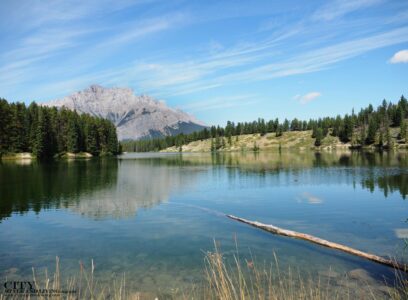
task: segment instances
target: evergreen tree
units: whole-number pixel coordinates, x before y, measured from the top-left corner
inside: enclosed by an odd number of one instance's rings
[[[278,125],[276,132],[276,137],[278,137],[282,136],[283,132],[283,128],[282,125]]]
[[[98,154],[101,150],[102,146],[98,141],[102,139],[105,151],[115,154],[119,151],[119,147],[115,127],[111,122],[84,114],[80,115],[74,111],[63,108],[59,110],[55,107],[51,108],[43,106],[39,106],[34,102],[27,107],[22,103],[13,103],[9,104],[6,100],[0,98],[0,153],[29,151],[40,158],[49,158],[59,152],[70,151],[76,153],[80,151],[88,151],[94,154]]]
[[[38,123],[36,127],[35,140],[33,146],[33,154],[39,158],[43,159],[51,157],[52,153],[52,142],[50,128],[50,122],[48,113],[48,109],[39,109],[38,114]]]
[[[78,135],[79,130],[76,118],[72,116],[71,115],[68,121],[67,134],[67,150],[68,152],[77,153],[79,150],[79,133]]]
[[[9,147],[10,143],[9,134],[10,126],[12,118],[12,113],[10,108],[9,105],[6,100],[2,99],[0,99],[0,157],[5,153],[9,151]]]
[[[400,139],[404,139],[405,143],[407,143],[408,142],[407,137],[407,120],[404,119],[401,123],[400,128],[400,132],[399,137]]]
[[[375,141],[377,129],[377,125],[374,119],[375,118],[371,118],[368,125],[368,128],[366,140],[366,144],[369,144],[367,145],[374,143]]]
[[[93,120],[90,120],[85,127],[86,145],[86,151],[94,155],[98,154],[99,145],[98,144],[98,133],[96,125]]]
[[[315,132],[315,146],[320,146],[322,142],[323,136],[323,132],[322,128],[317,128]]]
[[[285,132],[289,130],[289,120],[285,119],[283,125],[283,131]]]
[[[215,139],[211,138],[211,148],[210,146],[211,152],[215,152],[216,151],[215,142],[214,144],[214,140]]]
[[[107,125],[108,127],[108,153],[116,155],[118,152],[118,140],[116,132],[116,129],[113,124],[109,122]]]
[[[361,146],[365,144],[366,138],[366,132],[365,125],[362,125],[360,129],[359,143]]]
[[[215,138],[215,150],[216,150],[220,149],[222,145],[221,144],[221,140],[218,134],[217,134]]]
[[[26,108],[24,104],[20,103],[10,105],[12,115],[11,118],[11,122],[9,125],[9,133],[10,150],[13,152],[22,152],[27,151],[27,140],[28,142],[27,127]]]
[[[384,137],[383,130],[380,130],[379,137],[378,147],[379,146],[381,149],[384,145]]]
[[[388,149],[392,149],[393,147],[393,143],[389,127],[387,125],[386,130],[386,135],[387,147]]]

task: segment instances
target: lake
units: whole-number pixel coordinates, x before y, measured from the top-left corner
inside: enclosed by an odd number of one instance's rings
[[[240,258],[270,264],[276,253],[282,273],[291,268],[304,278],[331,280],[328,288],[339,289],[348,288],[357,294],[362,282],[379,295],[384,292],[384,279],[392,284],[395,274],[390,268],[353,256],[304,241],[273,235],[226,218],[223,214],[230,214],[313,235],[381,256],[389,256],[405,262],[407,257],[405,240],[408,236],[408,167],[408,153],[329,152],[325,153],[283,151],[279,153],[173,154],[158,153],[136,154],[125,154],[118,158],[47,162],[4,162],[0,164],[0,278],[29,279],[32,275],[32,266],[38,271],[55,269],[55,256],[60,257],[61,276],[73,276],[78,273],[80,260],[88,269],[92,259],[95,265],[95,277],[103,283],[126,274],[126,287],[134,291],[171,296],[201,283],[204,278],[204,256],[207,251],[213,251],[215,239],[227,261],[232,261],[238,243]],[[371,277],[363,278],[366,273]]]

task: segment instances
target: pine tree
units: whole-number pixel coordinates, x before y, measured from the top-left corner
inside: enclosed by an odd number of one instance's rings
[[[369,122],[367,134],[366,140],[366,144],[369,144],[367,145],[374,143],[375,141],[377,129],[377,125],[374,119],[375,118],[371,118]]]
[[[96,125],[93,120],[89,120],[85,128],[86,144],[86,151],[94,155],[96,155],[98,152],[99,147],[98,142],[98,133]]]
[[[283,129],[282,125],[278,125],[276,132],[276,137],[279,137],[283,135]]]
[[[9,137],[9,133],[10,125],[12,118],[12,113],[10,109],[9,105],[6,100],[2,99],[0,99],[0,157],[5,153],[9,151],[9,143],[10,145]]]
[[[381,149],[384,145],[384,137],[383,130],[380,130],[379,137],[378,147],[379,146]]]
[[[390,131],[389,127],[387,125],[386,130],[386,134],[385,132],[386,136],[387,146],[388,149],[392,149],[393,147],[393,142]]]
[[[116,127],[115,129],[114,125],[109,122],[107,125],[108,127],[108,153],[116,155],[118,152],[118,141],[116,131]]]
[[[400,128],[400,132],[399,137],[400,139],[404,139],[405,143],[407,143],[408,142],[407,137],[407,120],[404,119],[401,123]]]
[[[52,150],[52,144],[50,128],[50,122],[48,112],[48,110],[44,108],[40,108],[38,111],[38,123],[36,127],[35,134],[35,140],[33,146],[33,154],[37,157],[43,159],[51,157],[53,153]]]
[[[214,141],[213,137],[212,139],[211,137],[211,152],[215,152],[216,151],[216,147]]]
[[[285,119],[283,125],[283,131],[285,132],[289,130],[289,120]]]
[[[10,143],[9,147],[12,152],[22,152],[27,151],[27,143],[28,139],[27,132],[27,121],[26,114],[27,114],[25,105],[21,103],[11,104],[11,109],[12,117],[11,122],[9,125],[9,135]]]
[[[354,148],[355,147],[358,145],[358,140],[356,136],[357,135],[353,133],[351,139],[351,144]]]
[[[79,150],[79,145],[78,141],[79,137],[78,130],[79,132],[77,121],[73,114],[71,115],[68,121],[67,134],[67,150],[68,152],[77,153]]]
[[[365,143],[366,139],[366,131],[365,126],[363,123],[360,129],[359,143],[362,147]]]
[[[221,141],[219,135],[217,134],[215,138],[215,150],[217,150],[221,148]]]
[[[323,132],[322,128],[317,128],[315,132],[315,146],[320,146],[322,142],[323,136]]]

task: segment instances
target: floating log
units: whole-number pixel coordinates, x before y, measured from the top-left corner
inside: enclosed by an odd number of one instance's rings
[[[271,233],[294,238],[305,240],[326,247],[338,250],[361,257],[375,262],[381,264],[393,267],[394,269],[398,269],[408,273],[408,266],[391,259],[386,259],[386,258],[364,252],[353,248],[329,241],[307,234],[301,233],[294,231],[280,228],[272,225],[260,223],[260,222],[248,220],[231,215],[227,215],[228,218],[244,223],[263,230]]]

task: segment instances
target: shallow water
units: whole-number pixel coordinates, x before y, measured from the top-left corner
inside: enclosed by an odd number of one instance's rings
[[[30,278],[33,267],[39,270],[55,268],[55,256],[60,256],[63,277],[78,274],[79,260],[87,264],[93,259],[95,263],[95,274],[101,282],[108,282],[115,276],[126,273],[128,288],[137,291],[171,293],[176,289],[187,289],[203,280],[204,252],[214,250],[214,239],[218,242],[227,260],[232,261],[237,237],[240,257],[270,264],[276,252],[281,271],[293,266],[301,276],[314,279],[326,276],[329,269],[334,271],[332,287],[345,286],[354,289],[355,278],[345,283],[344,276],[358,269],[366,270],[373,280],[371,289],[382,286],[385,277],[391,285],[394,279],[392,269],[355,257],[301,241],[272,235],[228,219],[221,214],[226,213],[310,234],[379,255],[406,259],[405,240],[408,236],[408,205],[405,199],[408,193],[408,154],[378,153],[288,153],[175,154],[126,154],[118,159],[52,162],[48,163],[0,163],[0,278]]]

